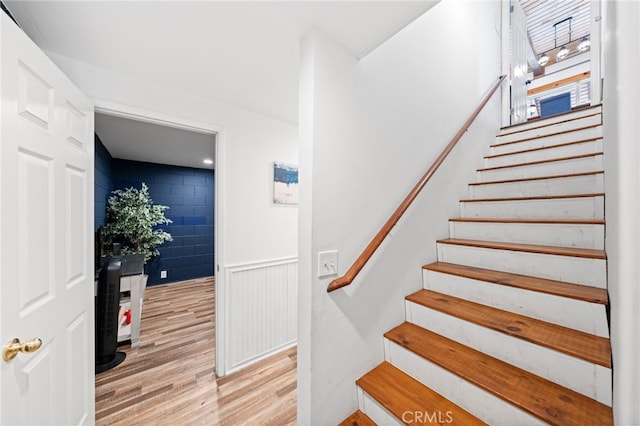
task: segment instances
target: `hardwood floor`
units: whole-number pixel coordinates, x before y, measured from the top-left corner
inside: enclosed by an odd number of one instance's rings
[[[215,352],[215,309],[214,280],[209,278],[146,288],[141,327],[140,347],[133,349],[126,345],[117,349],[127,353],[127,358],[120,366],[96,376],[96,425],[287,425],[296,423],[296,348],[290,349],[251,366],[240,372],[219,379],[214,374]]]

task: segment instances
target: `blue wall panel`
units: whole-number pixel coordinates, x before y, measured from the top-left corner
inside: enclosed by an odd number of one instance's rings
[[[174,241],[165,243],[159,247],[160,255],[146,266],[146,271],[149,276],[148,285],[160,284],[214,275],[214,203],[214,170],[199,169],[114,159],[112,165],[113,189],[122,189],[133,186],[140,188],[143,181],[149,188],[150,194],[156,204],[162,204],[171,207],[164,214],[174,222],[164,227],[173,236]],[[167,270],[167,279],[161,279],[159,273],[163,270]]]
[[[174,241],[166,243],[159,247],[161,255],[146,266],[150,285],[172,282],[214,275],[214,170],[197,169],[114,159],[96,134],[95,139],[95,180],[94,221],[96,230],[106,222],[106,207],[111,191],[115,189],[122,189],[133,186],[139,188],[144,181],[149,188],[151,196],[156,204],[164,204],[171,208],[164,214],[174,222],[162,227],[173,235]],[[159,273],[163,270],[167,270],[167,279],[161,279]]]
[[[112,185],[113,180],[112,175],[112,168],[111,164],[113,160],[111,155],[96,134],[94,143],[95,148],[94,199],[94,229],[96,230],[101,226],[105,224],[106,218],[106,207],[109,196],[113,188]]]
[[[540,108],[541,110],[540,117],[545,117],[571,111],[571,97],[570,93],[564,93],[551,97],[550,97],[540,101]]]

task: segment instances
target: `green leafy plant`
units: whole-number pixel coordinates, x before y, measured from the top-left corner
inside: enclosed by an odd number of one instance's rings
[[[154,204],[146,185],[143,181],[141,189],[131,187],[124,190],[114,190],[108,201],[107,212],[107,222],[102,231],[106,250],[110,251],[114,243],[121,243],[123,254],[144,254],[145,263],[153,257],[160,254],[156,246],[173,240],[170,234],[161,229],[154,229],[157,225],[173,223],[170,219],[165,218],[164,213],[168,206]]]

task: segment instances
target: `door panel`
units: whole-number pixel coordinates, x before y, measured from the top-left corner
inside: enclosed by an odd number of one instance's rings
[[[53,116],[53,89],[47,82],[19,60],[18,65],[18,91],[19,89],[18,98],[19,102],[18,109],[18,113],[23,117],[46,130],[48,130]]]
[[[16,240],[19,264],[18,277],[17,283],[19,288],[20,300],[20,317],[23,318],[53,299],[55,291],[53,277],[49,275],[54,250],[51,233],[54,228],[52,202],[53,197],[50,185],[53,175],[51,159],[34,153],[18,150],[17,155],[18,171],[17,182],[17,206],[16,225],[20,238]],[[42,267],[32,267],[31,259],[38,259]],[[36,221],[37,216],[42,216],[42,220]]]
[[[55,376],[56,363],[54,359],[54,354],[55,342],[42,347],[31,359],[21,360],[24,364],[20,368],[20,373],[18,378],[20,386],[20,391],[18,405],[10,406],[5,406],[4,411],[10,410],[19,407],[20,421],[19,425],[26,424],[48,424],[52,418],[55,418],[55,401],[50,396],[55,390],[56,374]],[[37,409],[27,409],[30,407],[37,407]]]
[[[70,373],[68,376],[69,380],[67,384],[68,396],[66,403],[67,414],[70,424],[78,425],[76,424],[92,423],[93,419],[86,418],[89,414],[85,408],[94,402],[88,400],[89,396],[95,392],[87,386],[94,386],[93,373],[94,366],[88,364],[91,357],[87,350],[93,347],[89,340],[90,333],[93,328],[93,322],[89,320],[87,311],[83,312],[67,326],[67,349],[66,370]]]
[[[4,345],[15,338],[25,341],[36,337],[42,339],[42,347],[34,353],[21,353],[9,361],[0,361],[0,424],[89,424],[95,421],[94,363],[93,182],[93,105],[4,13],[0,13],[0,326],[0,344]]]
[[[80,170],[68,165],[65,170],[66,174],[66,193],[68,194],[66,210],[67,211],[66,220],[67,229],[65,246],[67,250],[66,280],[67,288],[68,289],[87,280],[87,269],[88,262],[87,255],[88,251],[87,242],[91,237],[87,235],[87,228],[86,220],[87,216],[86,207],[89,202],[86,195],[87,189],[87,175],[86,171]]]

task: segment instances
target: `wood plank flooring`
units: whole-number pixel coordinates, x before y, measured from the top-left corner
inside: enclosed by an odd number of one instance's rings
[[[140,347],[132,349],[129,345],[120,346],[118,350],[126,352],[127,358],[120,366],[96,376],[96,425],[287,425],[296,423],[296,369],[297,353],[295,347],[275,355],[240,372],[221,378],[215,377],[215,299],[213,278],[208,278],[146,288],[141,328]]]

